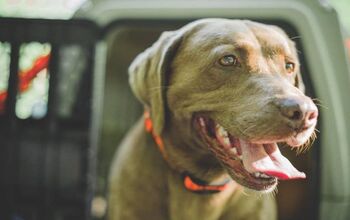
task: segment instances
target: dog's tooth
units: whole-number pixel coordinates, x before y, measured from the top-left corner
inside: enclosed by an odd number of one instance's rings
[[[219,124],[216,124],[215,127],[216,136],[219,141],[223,146],[227,148],[231,148],[231,144],[230,140],[228,136],[228,132]]]
[[[233,147],[232,149],[231,147],[231,150],[235,156],[238,156],[238,152],[236,148],[237,147]]]
[[[203,117],[199,117],[199,122],[202,127],[205,127],[205,122]]]
[[[226,147],[230,148],[231,146],[231,145],[230,141],[228,137],[224,137],[223,140]]]
[[[263,173],[261,173],[260,176],[262,178],[269,178],[271,177]]]
[[[227,132],[221,125],[217,124],[216,125],[216,130],[220,136],[226,138],[224,137],[228,137],[228,133]]]
[[[263,173],[259,172],[255,172],[255,173],[252,174],[257,178],[263,178],[267,179],[271,177]]]

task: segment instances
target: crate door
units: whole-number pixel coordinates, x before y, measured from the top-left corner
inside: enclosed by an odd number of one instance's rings
[[[92,123],[93,118],[92,101],[96,42],[99,36],[97,26],[91,22],[80,20],[63,21],[58,20],[10,19],[0,19],[0,196],[0,219],[23,219],[27,220],[54,219],[72,219],[76,220],[88,218],[93,185],[93,163],[90,159],[95,150],[91,140]]]

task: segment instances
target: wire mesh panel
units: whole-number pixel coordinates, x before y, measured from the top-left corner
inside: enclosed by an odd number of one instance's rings
[[[89,214],[89,205],[92,194],[92,172],[89,158],[94,151],[90,139],[90,135],[92,116],[92,97],[95,44],[98,38],[98,28],[92,23],[85,21],[78,21],[8,19],[0,19],[0,219],[22,220],[55,219],[86,219]]]

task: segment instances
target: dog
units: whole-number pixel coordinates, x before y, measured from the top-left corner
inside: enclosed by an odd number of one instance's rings
[[[319,111],[311,98],[305,95],[295,46],[282,29],[278,27],[246,20],[212,19],[194,21],[175,31],[164,32],[153,45],[135,58],[129,69],[129,81],[134,94],[143,103],[145,110],[144,115],[124,138],[117,152],[110,171],[108,216],[109,220],[119,220],[154,219],[190,220],[267,219],[277,219],[275,198],[270,194],[275,190],[278,180],[305,178],[305,174],[297,170],[279,151],[277,143],[285,143],[294,148],[303,148],[313,137]],[[246,194],[251,191],[258,192],[259,196]]]

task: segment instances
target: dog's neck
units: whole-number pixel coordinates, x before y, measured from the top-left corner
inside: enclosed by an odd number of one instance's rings
[[[166,151],[164,142],[161,136],[157,135],[153,132],[153,124],[148,111],[144,111],[144,120],[145,130],[152,135],[153,139],[157,146],[164,159],[171,167],[179,172],[182,176],[185,188],[190,191],[196,193],[204,194],[208,194],[220,192],[228,188],[231,182],[233,182],[231,178],[229,177],[222,178],[216,181],[212,181],[208,182],[196,177],[188,171],[178,167],[176,164],[171,162],[168,155]]]

